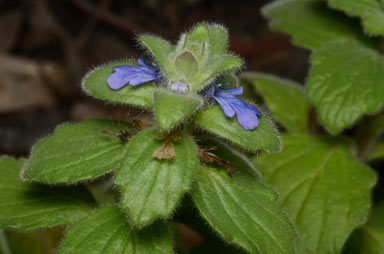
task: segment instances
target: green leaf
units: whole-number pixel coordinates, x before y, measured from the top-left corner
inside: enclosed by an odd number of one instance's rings
[[[271,152],[278,152],[280,149],[281,143],[277,131],[272,122],[265,113],[259,119],[259,126],[252,131],[246,130],[239,124],[236,117],[230,118],[225,116],[220,106],[215,104],[210,108],[199,112],[194,119],[201,127],[216,135],[244,148],[253,151],[255,151],[259,149]]]
[[[238,57],[233,55],[223,54],[216,57],[211,58],[207,61],[206,65],[199,73],[195,78],[190,81],[190,83],[194,90],[200,90],[204,89],[208,85],[210,85],[212,80],[219,75],[231,71],[241,68],[243,64],[242,60]]]
[[[198,71],[199,67],[198,63],[196,59],[191,52],[187,51],[185,51],[176,57],[175,64],[176,69],[179,73],[179,74],[183,75],[185,79],[189,79],[193,77]]]
[[[377,0],[352,0],[354,1],[346,0],[328,0],[330,7],[343,11],[347,14],[351,16],[356,16],[361,18],[363,22],[363,25],[367,33],[370,35],[374,34],[379,35],[384,35],[384,9],[382,4]]]
[[[57,127],[53,135],[40,141],[32,150],[31,158],[24,167],[23,172],[23,177],[28,180],[50,183],[74,183],[82,180],[95,178],[108,173],[119,168],[126,154],[127,148],[127,142],[123,142],[119,137],[113,136],[125,132],[134,133],[134,128],[130,127],[127,123],[109,120],[100,120],[90,119],[78,124],[65,124]]]
[[[378,254],[384,254],[384,202],[380,202],[379,204],[374,207],[371,217],[368,223],[355,231],[348,240],[348,241],[344,249],[343,253],[348,254],[359,254],[363,253],[369,254],[373,253]]]
[[[307,81],[307,94],[317,107],[320,121],[330,132],[335,133],[339,132],[355,123],[358,118],[365,114],[370,114],[379,111],[384,105],[384,75],[381,73],[384,68],[384,59],[380,54],[353,41],[340,41],[330,43],[318,51],[315,51],[311,58],[312,68]]]
[[[122,65],[135,66],[137,65],[136,61],[133,60],[129,61],[125,61],[115,62],[105,65],[99,67],[87,73],[82,82],[82,87],[85,93],[87,94],[106,101],[114,102],[124,104],[129,104],[141,107],[152,107],[152,93],[154,90],[154,84],[150,82],[136,86],[127,85],[122,88],[118,90],[114,90],[109,87],[107,83],[107,78],[114,72],[112,67]]]
[[[209,43],[210,41],[209,48],[209,52],[210,56],[215,56],[223,54],[225,54],[227,50],[228,44],[228,33],[225,27],[216,24],[212,24],[208,26],[209,32]]]
[[[239,80],[237,76],[233,73],[227,73],[222,76],[221,77],[221,81],[219,81],[223,84],[224,83],[228,83],[231,84],[226,88],[233,88],[238,86]]]
[[[277,204],[277,194],[271,189],[261,184],[255,176],[255,169],[249,165],[243,157],[230,152],[227,148],[225,152],[217,155],[230,161],[234,168],[234,176],[231,178],[225,170],[215,168],[201,163],[198,173],[198,181],[196,181],[191,192],[192,197],[202,215],[208,222],[225,240],[236,244],[242,247],[251,253],[295,253],[294,248],[294,239],[296,235],[292,225],[287,217]],[[219,150],[223,149],[222,145]],[[240,164],[237,162],[244,161]]]
[[[290,132],[308,132],[310,110],[311,105],[305,95],[303,87],[298,84],[291,81],[278,78],[270,75],[259,73],[250,72],[243,74],[242,78],[252,83],[256,90],[262,97],[271,113],[272,117]]]
[[[280,194],[280,202],[295,223],[298,229],[297,248],[297,253],[328,253],[340,253],[345,241],[353,230],[365,222],[369,211],[371,202],[370,193],[376,181],[376,174],[351,154],[351,144],[344,139],[309,136],[304,134],[283,135],[284,146],[281,153],[272,155],[263,154],[254,158],[255,165],[261,172],[266,182]]]
[[[167,64],[167,61],[168,57],[174,49],[174,46],[172,45],[167,41],[163,39],[156,36],[148,35],[140,35],[139,39],[147,49],[148,49],[162,69],[164,73],[168,76],[169,72]]]
[[[209,26],[206,24],[199,24],[201,25],[197,25],[192,31],[188,33],[188,41],[190,41],[195,42],[199,44],[206,43],[210,43],[210,41]]]
[[[368,43],[372,43],[360,30],[359,24],[353,20],[348,18],[336,11],[328,9],[325,1],[319,0],[280,0],[267,5],[262,10],[263,15],[270,20],[270,26],[274,29],[282,31],[289,34],[293,37],[293,42],[298,45],[310,49],[316,49],[331,41],[341,39],[352,39]],[[347,1],[354,2],[354,0],[345,0]]]
[[[93,209],[93,199],[87,190],[83,186],[61,188],[63,187],[51,187],[35,183],[22,182],[20,178],[20,172],[25,160],[17,160],[10,157],[0,157],[0,228],[6,227],[27,230],[43,227],[50,227],[72,223],[85,216]]]
[[[347,243],[343,253],[348,254],[384,254],[384,228],[375,226],[371,224],[367,224],[355,231],[350,238]]]
[[[60,242],[63,234],[64,228],[63,226],[57,226],[52,228],[43,228],[30,231],[12,230],[5,230],[6,234],[7,240],[9,244],[9,252],[5,251],[1,252],[1,247],[0,249],[0,253],[5,254],[40,254],[47,253],[47,251],[51,253],[56,253],[57,243]]]
[[[136,230],[131,227],[123,214],[116,205],[99,209],[95,212],[72,226],[66,233],[65,237],[59,249],[59,254],[63,254],[90,253],[94,254],[109,253],[143,254],[152,253],[172,253],[172,248],[170,234],[165,226],[159,223],[142,230]]]
[[[187,96],[183,94],[179,94],[163,90],[158,90],[154,92],[154,106],[157,123],[161,130],[168,130],[171,128],[184,121],[189,117],[195,112],[196,112],[203,103],[202,99],[196,96]]]
[[[175,133],[182,138],[174,143],[175,153],[175,157],[171,159],[162,159],[153,158],[153,154],[162,144],[165,140],[158,140],[159,131],[150,129],[142,132],[133,138],[130,143],[124,163],[115,178],[115,182],[121,190],[122,195],[121,206],[128,214],[130,219],[135,226],[141,227],[149,223],[158,217],[169,217],[172,213],[183,194],[190,189],[191,182],[196,170],[198,161],[197,158],[196,146],[192,138],[184,133]]]
[[[222,26],[217,24],[208,23],[208,24],[204,23],[196,26],[188,35],[188,41],[196,43],[201,44],[205,43],[209,50],[209,55],[212,57],[227,53],[228,37],[228,33],[226,29]]]

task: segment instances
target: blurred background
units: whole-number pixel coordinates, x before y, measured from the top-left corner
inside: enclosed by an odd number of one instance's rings
[[[247,62],[244,70],[260,71],[274,74],[303,83],[307,74],[309,54],[306,50],[291,46],[289,37],[269,30],[266,21],[260,13],[261,6],[272,1],[264,0],[240,1],[206,0],[27,0],[0,0],[0,154],[19,156],[28,156],[30,148],[37,140],[51,133],[56,125],[64,122],[81,120],[90,117],[112,118],[126,116],[133,110],[136,114],[137,110],[107,105],[82,93],[80,86],[82,76],[94,67],[109,61],[138,57],[144,52],[137,48],[136,35],[142,33],[156,34],[175,42],[179,34],[188,29],[197,22],[207,21],[220,23],[227,27],[230,33],[230,50],[241,56]]]

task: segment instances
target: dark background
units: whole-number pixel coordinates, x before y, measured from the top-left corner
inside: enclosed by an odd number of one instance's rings
[[[88,71],[98,65],[109,61],[140,56],[143,52],[137,48],[136,34],[149,33],[159,35],[176,43],[179,34],[185,31],[197,22],[207,21],[220,23],[227,27],[230,33],[230,50],[244,58],[246,65],[243,71],[250,70],[271,73],[303,83],[308,69],[308,52],[291,45],[289,37],[269,30],[267,23],[260,13],[261,7],[271,1],[263,0],[252,1],[164,0],[134,0],[130,1],[116,0],[0,0],[0,153],[16,156],[27,156],[32,145],[39,139],[51,133],[56,125],[64,122],[81,120],[88,117],[114,118],[118,116],[127,116],[129,109],[107,105],[82,93],[80,87],[81,77]]]

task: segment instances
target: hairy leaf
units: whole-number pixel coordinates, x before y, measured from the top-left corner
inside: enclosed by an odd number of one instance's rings
[[[209,32],[209,41],[210,39],[209,52],[210,56],[215,56],[226,53],[228,45],[228,33],[225,27],[215,24],[208,26]]]
[[[209,25],[205,24],[201,24],[195,27],[194,27],[192,31],[188,33],[188,41],[190,41],[198,43],[198,44],[207,43],[209,44],[210,42],[209,29]]]
[[[59,249],[59,254],[73,254],[88,253],[92,254],[111,253],[139,254],[156,253],[172,253],[171,239],[167,228],[163,225],[159,223],[142,230],[137,230],[132,228],[127,221],[124,215],[117,206],[111,206],[102,208],[70,227],[66,234],[64,239]]]
[[[319,48],[328,42],[339,39],[352,39],[361,41],[365,43],[371,43],[360,30],[359,24],[348,18],[336,11],[330,10],[327,6],[325,1],[319,0],[279,0],[265,6],[262,11],[263,15],[270,20],[270,26],[274,29],[282,31],[291,35],[295,44],[313,50]],[[345,0],[347,1],[354,2],[351,0]]]
[[[358,118],[365,114],[369,114],[379,111],[384,105],[384,75],[382,71],[384,68],[384,59],[380,54],[353,41],[340,41],[330,43],[318,51],[315,51],[311,58],[312,68],[307,83],[307,94],[317,107],[320,121],[330,132],[335,133],[339,132],[355,123]]]
[[[127,144],[117,136],[125,132],[132,133],[135,131],[128,123],[109,120],[100,120],[90,119],[78,124],[65,124],[57,127],[53,135],[40,141],[32,150],[31,157],[24,167],[23,177],[29,180],[50,183],[72,183],[87,179],[95,178],[110,172],[119,168],[127,151]]]
[[[257,91],[262,97],[269,109],[273,118],[280,123],[290,132],[308,132],[309,121],[309,117],[311,105],[305,95],[303,87],[291,81],[277,78],[266,74],[250,72],[242,75],[245,80],[250,81]]]
[[[186,80],[187,78],[187,80],[191,78],[197,73],[199,69],[199,65],[196,59],[191,52],[187,51],[185,51],[176,57],[175,64],[176,69],[179,73],[179,74],[183,75]]]
[[[274,127],[272,122],[265,113],[259,120],[259,126],[252,131],[246,130],[242,127],[240,125],[235,117],[231,118],[225,116],[219,105],[214,105],[210,108],[199,112],[194,119],[200,126],[218,136],[251,151],[255,151],[259,149],[277,153],[280,149],[280,140],[277,131]]]
[[[206,43],[205,47],[209,48],[209,56],[214,57],[226,53],[227,49],[228,39],[228,32],[224,27],[217,24],[210,24],[202,23],[195,27],[188,35],[188,41],[190,41],[201,44]]]
[[[210,58],[205,65],[200,71],[198,76],[190,81],[192,86],[194,90],[203,90],[208,85],[210,85],[209,81],[212,81],[213,79],[221,74],[224,74],[237,69],[241,68],[243,64],[242,60],[238,57],[233,55],[227,54],[222,54],[215,57]]]
[[[71,187],[51,187],[35,183],[22,182],[20,178],[20,170],[24,163],[24,160],[17,160],[10,157],[0,157],[0,228],[6,227],[20,229],[29,230],[41,227],[50,227],[72,223],[87,215],[93,208],[93,199],[89,192],[83,186]]]
[[[255,157],[254,162],[256,166],[261,172],[266,182],[280,194],[280,202],[295,223],[298,230],[297,253],[320,253],[335,254],[340,252],[344,243],[352,231],[365,222],[370,208],[370,192],[376,181],[375,173],[355,158],[350,152],[351,148],[350,143],[343,139],[336,138],[316,137],[303,134],[292,134],[283,136],[284,149],[280,154],[271,155],[265,154]]]
[[[172,45],[167,41],[156,36],[148,35],[142,35],[138,37],[140,38],[139,39],[148,50],[149,50],[160,66],[165,74],[168,75],[167,59],[169,54],[174,50],[174,46]]]
[[[384,35],[384,7],[379,0],[352,0],[354,1],[346,0],[328,0],[330,7],[343,11],[347,14],[351,16],[356,16],[361,18],[366,32],[370,35],[374,34],[377,35]]]
[[[136,61],[133,60],[129,61],[123,61],[115,62],[105,65],[99,67],[89,72],[84,78],[82,82],[82,87],[84,91],[88,94],[97,98],[112,102],[124,104],[129,104],[142,107],[152,107],[152,93],[154,90],[154,84],[150,82],[136,86],[126,85],[122,88],[118,90],[114,90],[109,87],[107,83],[107,78],[114,72],[112,67],[122,65],[135,66],[137,65]]]
[[[251,253],[294,253],[294,239],[296,235],[292,225],[287,217],[277,204],[277,195],[273,190],[261,184],[255,176],[255,169],[247,165],[247,161],[242,157],[231,152],[227,149],[223,152],[218,153],[218,155],[230,161],[234,168],[234,176],[230,177],[226,171],[203,164],[199,167],[198,178],[191,192],[192,197],[201,213],[211,226],[215,230],[227,241],[234,243],[242,247]],[[222,145],[219,150],[223,149]]]
[[[142,132],[132,139],[124,162],[115,179],[115,183],[118,185],[122,192],[121,206],[128,214],[130,219],[135,226],[141,227],[149,223],[158,217],[169,217],[172,213],[183,194],[189,189],[197,167],[197,157],[196,146],[191,137],[183,133],[175,134],[182,138],[174,143],[176,155],[173,159],[158,159],[153,157],[154,152],[162,145],[163,140],[158,140],[159,131],[150,129]]]
[[[166,91],[160,90],[154,91],[154,106],[157,123],[161,130],[167,130],[184,121],[194,113],[198,110],[198,109],[203,103],[202,99],[196,96],[193,97]]]

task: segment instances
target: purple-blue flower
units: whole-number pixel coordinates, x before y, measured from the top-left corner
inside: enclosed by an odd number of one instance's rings
[[[161,79],[160,73],[159,69],[147,63],[140,57],[138,60],[138,66],[116,66],[112,68],[115,72],[110,75],[107,80],[109,87],[115,90],[119,89],[128,84],[134,86],[147,82]]]
[[[180,82],[176,82],[171,85],[171,90],[179,93],[187,93],[189,92],[189,88],[188,85],[185,84]]]
[[[224,89],[220,88],[220,82],[216,82],[211,88],[206,91],[204,95],[217,101],[223,110],[226,116],[232,117],[236,114],[239,123],[244,129],[248,130],[252,130],[256,128],[259,124],[258,117],[262,115],[260,111],[254,106],[250,104],[244,102],[240,99],[236,97],[243,93],[243,87],[239,87],[228,89]],[[225,83],[221,85],[229,85],[229,83]]]

